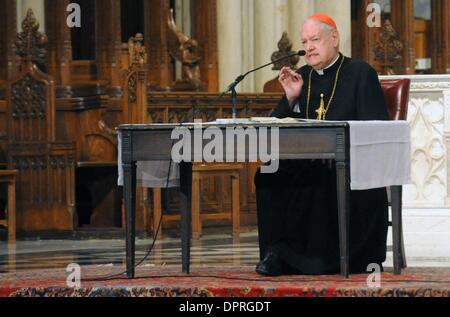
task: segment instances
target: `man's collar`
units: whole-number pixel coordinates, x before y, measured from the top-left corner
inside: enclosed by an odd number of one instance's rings
[[[324,69],[316,70],[317,74],[322,75],[324,75],[324,70],[325,70],[333,66],[338,60],[340,56],[339,52],[337,55],[337,56],[332,63],[331,63],[326,67]]]

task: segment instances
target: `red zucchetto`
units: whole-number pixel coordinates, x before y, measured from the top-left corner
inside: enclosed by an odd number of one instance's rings
[[[333,28],[337,29],[337,26],[334,20],[330,17],[329,16],[322,13],[318,13],[309,17],[308,19],[316,20],[326,24]]]

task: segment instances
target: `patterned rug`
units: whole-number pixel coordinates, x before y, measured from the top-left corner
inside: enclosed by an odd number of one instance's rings
[[[34,270],[0,274],[0,297],[19,297],[23,296],[40,297],[132,297],[139,296],[158,297],[162,296],[167,297],[276,297],[280,296],[303,297],[450,297],[450,268],[409,268],[403,271],[401,275],[394,275],[388,271],[381,274],[379,287],[367,283],[368,274],[351,275],[349,279],[345,279],[338,275],[316,276],[297,276],[263,277],[254,272],[254,266],[233,266],[223,267],[213,266],[191,267],[191,275],[182,274],[180,266],[149,266],[139,267],[136,271],[136,278],[131,280],[122,275],[112,279],[92,280],[121,272],[125,269],[121,266],[82,266],[80,288],[70,288],[66,281],[70,273],[64,269]],[[373,283],[377,281],[369,279]]]

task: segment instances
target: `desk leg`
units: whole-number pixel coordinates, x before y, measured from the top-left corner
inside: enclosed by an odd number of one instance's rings
[[[136,196],[136,162],[132,162],[130,163],[122,163],[124,174],[124,189],[125,211],[126,215],[125,219],[126,235],[126,262],[127,278],[134,278],[135,274],[135,218]]]
[[[336,164],[337,188],[338,212],[339,236],[340,260],[340,265],[341,275],[346,278],[350,277],[349,276],[349,211],[350,207],[349,202],[349,194],[350,188],[349,179],[348,166],[345,161],[337,161]]]
[[[401,203],[402,197],[401,199],[401,194],[402,186],[391,186],[391,197],[392,219],[392,225],[393,247],[393,258],[394,274],[400,274],[402,266],[401,264],[402,260],[402,256],[401,249],[402,248],[401,241],[401,207],[402,209]]]
[[[182,272],[189,274],[190,272],[190,261],[191,227],[191,206],[192,184],[192,163],[186,163],[182,162],[180,165],[180,185],[181,219],[181,235],[182,257]]]

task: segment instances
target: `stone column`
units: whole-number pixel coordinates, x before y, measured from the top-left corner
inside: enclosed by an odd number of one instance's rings
[[[222,91],[242,72],[242,61],[243,57],[242,42],[242,24],[241,20],[242,14],[242,0],[218,0],[217,5],[218,36],[219,66],[219,90]],[[237,91],[241,91],[241,86],[238,86]],[[251,43],[246,44],[251,46]]]
[[[287,0],[277,0],[273,1],[259,0],[254,0],[254,20],[255,36],[254,40],[255,58],[255,66],[260,66],[270,61],[270,58],[273,52],[277,50],[277,44],[282,35],[282,33],[288,29],[288,24],[289,20],[288,15],[289,4]],[[264,84],[275,77],[277,73],[272,70],[270,66],[261,70],[255,75],[255,92],[262,92]]]
[[[242,3],[242,18],[243,16],[242,25],[242,50],[243,48],[242,57],[242,72],[255,68],[255,60],[254,56],[255,52],[254,41],[255,36],[254,15],[254,0],[243,0]],[[240,91],[245,92],[255,92],[255,73],[248,75],[246,79],[240,84]]]
[[[300,36],[302,24],[308,17],[314,13],[314,1],[294,0],[289,0],[288,5],[288,30],[287,28],[288,35],[291,40],[293,44],[293,51],[297,51],[303,48],[301,44]],[[305,64],[304,58],[300,58],[300,60],[297,66],[299,67]]]
[[[340,33],[340,49],[342,53],[346,56],[351,56],[351,0],[315,0],[315,12],[321,12],[330,15],[335,21],[337,25],[338,29]]]

